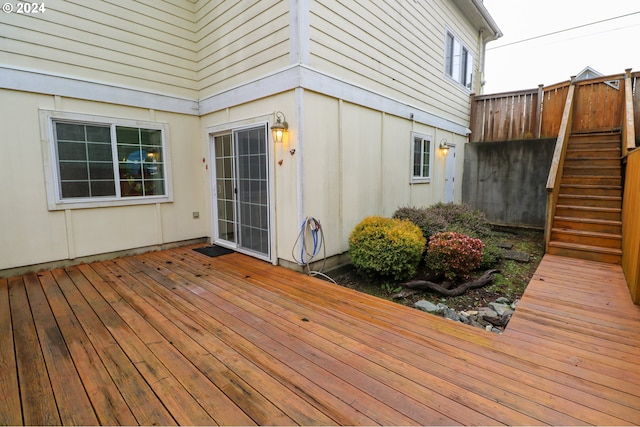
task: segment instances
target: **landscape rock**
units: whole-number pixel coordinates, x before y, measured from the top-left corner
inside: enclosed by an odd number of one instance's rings
[[[443,316],[445,318],[463,323],[495,333],[501,334],[514,312],[517,301],[511,303],[508,298],[502,297],[494,301],[483,307],[479,307],[475,310],[462,311],[458,312],[442,303],[435,304],[426,300],[421,300],[415,303],[414,307],[429,313]]]
[[[440,308],[436,305],[426,300],[420,300],[420,301],[415,302],[414,307],[426,312],[434,314],[438,314],[442,312]]]
[[[491,308],[500,316],[507,314],[513,313],[513,311],[510,305],[511,304],[507,304],[495,302],[491,302],[487,305]]]
[[[445,318],[450,319],[456,321],[460,321],[461,319],[460,315],[454,310],[448,307],[444,309],[443,314]]]

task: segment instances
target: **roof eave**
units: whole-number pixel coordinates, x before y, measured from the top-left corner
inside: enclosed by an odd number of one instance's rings
[[[487,42],[498,39],[504,35],[484,5],[482,0],[451,0],[463,13],[478,30],[484,32],[484,41]]]

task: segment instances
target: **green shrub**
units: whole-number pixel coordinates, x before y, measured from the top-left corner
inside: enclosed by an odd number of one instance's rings
[[[398,280],[405,280],[411,278],[415,273],[426,245],[426,241],[420,229],[410,221],[397,219],[385,218],[377,216],[366,217],[352,231],[349,238],[349,255],[354,266],[358,272],[370,277],[378,276]]]
[[[394,213],[393,218],[401,219],[410,221],[420,228],[427,242],[431,236],[439,232],[446,231],[447,223],[445,219],[436,213],[433,213],[427,208],[405,207],[401,207]]]
[[[484,213],[467,205],[463,204],[445,203],[440,202],[431,206],[426,209],[429,215],[441,217],[447,224],[446,231],[455,231],[478,238],[487,237],[491,235],[491,227],[489,222]]]
[[[503,255],[503,251],[498,245],[497,241],[495,237],[490,237],[481,239],[484,244],[484,248],[482,252],[482,259],[480,267],[482,269],[488,269],[493,267],[499,262]]]
[[[467,279],[470,273],[478,268],[481,264],[484,245],[481,240],[456,232],[444,232],[433,235],[429,242],[426,258],[427,266],[436,274],[454,282],[463,279]]]

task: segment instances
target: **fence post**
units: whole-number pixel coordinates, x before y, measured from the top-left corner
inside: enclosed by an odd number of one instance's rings
[[[537,117],[536,130],[535,139],[540,139],[541,134],[542,120],[543,99],[544,97],[544,85],[540,84],[538,87],[537,102],[536,109],[537,113]]]

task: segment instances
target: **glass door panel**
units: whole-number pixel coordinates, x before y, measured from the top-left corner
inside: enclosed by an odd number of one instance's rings
[[[237,157],[238,211],[239,237],[238,242],[239,246],[268,256],[270,252],[270,244],[267,169],[268,162],[266,133],[264,127],[235,131],[234,133]]]
[[[236,243],[236,221],[235,202],[236,196],[234,165],[234,158],[232,140],[231,134],[215,136],[214,141],[215,146],[216,172],[217,215],[218,237],[229,242]]]

